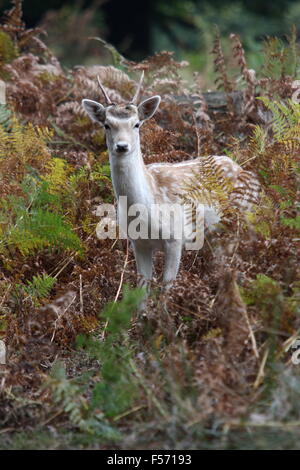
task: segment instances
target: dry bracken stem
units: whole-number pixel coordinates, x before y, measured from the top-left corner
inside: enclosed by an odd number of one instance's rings
[[[65,309],[58,317],[55,321],[54,324],[54,329],[53,334],[51,340],[51,344],[53,341],[56,333],[57,327],[57,323],[59,319],[63,316],[70,307],[75,300],[76,298],[76,293],[73,298],[69,304]]]
[[[55,278],[59,278],[58,277],[61,273],[70,263],[74,258],[74,255],[70,257],[62,267],[54,276]]]
[[[3,304],[7,295],[9,292],[12,286],[12,284],[9,284],[9,285],[5,292],[0,304],[0,306],[1,308]]]
[[[279,358],[283,352],[287,352],[291,346],[299,336],[300,330],[299,328],[296,332],[285,341],[284,342],[282,345],[282,351],[280,351]]]
[[[241,168],[242,167],[247,163],[250,161],[251,161],[257,158],[257,155],[254,156],[246,160],[242,163],[240,163]]]
[[[126,250],[126,255],[122,271],[119,286],[116,295],[114,299],[114,303],[118,302],[117,301],[122,288],[125,271],[128,263],[129,251],[129,242],[127,238],[126,243],[127,241]],[[102,334],[102,339],[103,341],[106,331],[107,327],[109,323],[109,320],[107,320],[104,327]]]
[[[200,142],[199,131],[196,120],[194,113],[193,114],[193,118],[195,130],[197,141],[197,156],[201,155],[200,154]]]
[[[135,375],[144,389],[148,397],[154,404],[157,408],[158,410],[165,419],[168,419],[168,415],[167,413],[162,407],[157,399],[153,394],[151,391],[150,387],[147,386],[144,382],[143,378],[137,368],[132,359],[130,359],[129,362],[132,369]]]
[[[124,264],[123,269],[121,275],[120,282],[117,293],[115,297],[114,302],[116,302],[117,301],[122,287],[125,271],[128,262],[129,250],[129,242],[127,238],[126,243],[127,241],[126,248],[126,255]]]
[[[0,429],[0,434],[2,434],[10,432],[16,431],[16,429],[11,427],[6,427],[8,428],[5,428],[1,430]]]
[[[232,90],[232,84],[229,79],[227,73],[225,60],[222,48],[220,34],[218,29],[216,29],[216,34],[213,48],[212,52],[215,56],[214,62],[215,68],[215,72],[217,75],[217,79],[214,81],[219,89],[222,84],[226,93],[230,93]]]
[[[237,59],[237,62],[241,70],[241,72],[246,82],[248,77],[247,76],[246,72],[247,70],[247,66],[245,56],[245,52],[241,42],[240,37],[236,34],[231,33],[233,34],[230,34],[230,39],[232,40],[233,44],[233,50],[234,58]]]
[[[252,345],[253,350],[254,354],[257,359],[259,358],[259,354],[258,352],[257,345],[254,333],[252,329],[246,309],[243,309],[243,314],[245,317],[246,323],[248,327]]]
[[[237,223],[237,227],[236,240],[236,244],[235,244],[233,253],[230,261],[230,265],[232,265],[239,246],[240,234],[240,219],[238,216]]]
[[[51,416],[40,425],[43,426],[44,426],[60,415],[65,412],[62,410],[60,410]]]
[[[196,254],[195,255],[192,263],[188,270],[188,272],[190,272],[195,263],[197,258],[200,251],[201,250],[197,250]]]
[[[250,427],[254,428],[259,427],[257,428],[266,427],[273,427],[287,430],[291,428],[299,428],[300,424],[300,421],[292,421],[284,423],[282,423],[278,421],[268,421],[260,423],[248,422],[250,421],[241,422],[236,420],[232,420],[227,423],[227,425],[234,427],[242,427],[240,428]]]
[[[113,418],[113,421],[117,421],[126,416],[140,410],[141,409],[146,407],[146,405],[141,405],[137,406]]]
[[[204,315],[199,314],[196,312],[191,311],[187,309],[176,303],[169,300],[168,301],[168,305],[169,305],[173,306],[182,311],[188,314],[189,315],[193,315],[203,320],[207,320],[207,317]]]
[[[83,302],[82,287],[82,276],[80,273],[79,277],[80,281],[80,314],[83,315]]]

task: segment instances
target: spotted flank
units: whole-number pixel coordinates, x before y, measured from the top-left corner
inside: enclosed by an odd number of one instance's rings
[[[160,203],[177,202],[190,200],[199,202],[210,207],[214,207],[215,212],[220,215],[220,206],[227,204],[242,210],[250,210],[252,205],[258,202],[260,186],[256,177],[253,173],[243,170],[240,166],[227,156],[209,156],[207,157],[199,157],[193,160],[173,164],[171,163],[155,163],[147,166],[148,176],[151,186],[156,194],[156,202]]]

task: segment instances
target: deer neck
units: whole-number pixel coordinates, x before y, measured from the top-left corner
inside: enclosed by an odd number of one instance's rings
[[[140,149],[137,151],[129,154],[123,157],[116,157],[110,154],[110,161],[112,180],[115,193],[117,199],[121,196],[126,196],[128,205],[137,204],[143,204],[146,206],[153,203],[154,199],[147,175],[147,169],[143,161],[143,158]]]

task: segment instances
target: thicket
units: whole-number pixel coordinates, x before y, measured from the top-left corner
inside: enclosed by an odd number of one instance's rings
[[[0,108],[0,337],[7,345],[7,366],[1,366],[0,416],[2,448],[114,447],[123,448],[293,448],[299,447],[299,366],[292,364],[289,349],[299,334],[299,193],[300,109],[294,84],[299,72],[299,50],[294,29],[287,44],[276,38],[269,38],[262,49],[264,67],[256,72],[248,67],[242,43],[238,35],[231,35],[232,55],[229,68],[224,58],[220,36],[216,35],[212,49],[217,89],[223,89],[224,106],[209,106],[196,75],[193,84],[185,83],[181,73],[187,63],[177,63],[170,52],[162,52],[139,63],[128,62],[111,47],[113,66],[74,67],[65,71],[40,38],[40,30],[27,30],[23,22],[21,1],[16,0],[0,26],[0,76],[6,83],[7,104]],[[91,123],[80,105],[82,97],[102,101],[96,78],[98,74],[113,102],[124,102],[132,96],[141,70],[145,71],[144,97],[160,93],[163,101],[155,117],[142,127],[142,146],[146,163],[161,161],[181,161],[197,155],[228,154],[244,168],[257,174],[262,188],[260,200],[246,222],[235,216],[213,237],[207,238],[201,252],[185,252],[177,281],[165,298],[160,298],[158,286],[154,284],[145,319],[136,317],[136,307],[142,293],[134,288],[136,281],[134,257],[126,241],[97,240],[95,228],[99,221],[94,211],[99,203],[113,201],[107,153],[102,129]],[[216,183],[209,172],[203,175],[204,186],[213,190]],[[155,267],[159,279],[162,261],[158,254]]]

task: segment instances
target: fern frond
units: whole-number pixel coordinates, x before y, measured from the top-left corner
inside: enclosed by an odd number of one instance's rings
[[[29,296],[36,300],[47,297],[52,289],[56,282],[56,278],[50,276],[46,274],[42,274],[44,275],[33,276],[32,281],[27,281],[26,285],[17,284],[16,287],[22,288],[25,292]]]
[[[67,162],[60,158],[53,158],[47,165],[47,175],[43,176],[43,180],[48,184],[48,191],[52,194],[62,194],[68,190],[68,186],[69,176],[72,170],[70,166]]]
[[[48,248],[62,250],[73,250],[82,254],[82,248],[80,240],[77,235],[73,232],[71,225],[66,222],[61,214],[52,212],[50,208],[56,208],[57,201],[56,196],[47,192],[44,184],[36,183],[33,177],[23,181],[23,189],[27,197],[21,197],[11,196],[1,201],[1,206],[3,217],[0,218],[1,234],[0,247],[2,251],[13,247],[19,250],[24,256],[34,252],[38,249]]]
[[[218,89],[222,87],[224,88],[225,92],[231,92],[233,89],[232,83],[228,75],[224,56],[221,43],[220,31],[216,27],[216,33],[212,51],[212,53],[215,57],[214,62],[215,70],[217,77],[215,81]]]
[[[0,74],[4,80],[6,78],[6,74],[2,68],[5,64],[9,63],[17,57],[19,52],[18,53],[18,48],[9,35],[9,34],[4,31],[0,31]]]
[[[82,252],[82,248],[80,240],[72,230],[69,224],[66,223],[60,215],[39,209],[35,211],[36,212],[24,214],[22,219],[18,219],[16,226],[11,232],[7,242],[8,244],[12,244],[18,248],[23,255],[26,255],[38,249],[49,247],[60,250],[73,250],[78,252]]]
[[[0,127],[4,132],[9,130],[11,123],[11,112],[7,107],[6,105],[2,104],[0,104]]]
[[[2,30],[10,35],[16,44],[21,50],[28,49],[29,46],[37,46],[37,50],[38,49],[43,52],[47,52],[47,55],[51,55],[47,47],[37,36],[45,32],[40,28],[35,28],[27,29],[24,21],[23,20],[23,15],[22,0],[12,0],[13,6],[10,10],[5,12],[4,22],[1,26]]]
[[[300,104],[294,102],[290,99],[285,103],[278,101],[272,101],[266,97],[260,97],[259,99],[263,102],[266,107],[272,112],[273,116],[272,125],[272,129],[274,136],[275,140],[279,142],[282,140],[283,136],[287,134],[288,130],[294,126],[299,122],[300,118]]]

